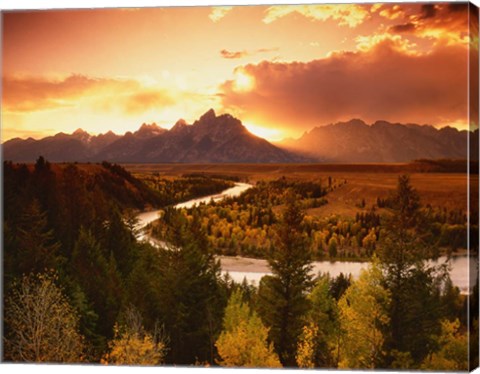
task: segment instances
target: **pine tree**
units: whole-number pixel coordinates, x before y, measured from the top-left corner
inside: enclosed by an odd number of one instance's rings
[[[420,364],[427,354],[435,348],[434,337],[440,333],[440,322],[441,316],[439,282],[446,277],[446,269],[437,269],[427,265],[426,260],[432,252],[429,243],[427,224],[421,210],[420,198],[417,192],[411,185],[408,176],[399,176],[396,193],[391,199],[393,208],[390,217],[386,220],[377,251],[385,279],[385,285],[391,294],[392,300],[389,313],[390,323],[388,328],[386,346],[387,350],[396,354],[410,353],[411,357],[416,365]],[[390,362],[394,360],[392,355]]]
[[[185,364],[193,364],[197,362],[214,362],[215,351],[214,342],[221,328],[221,315],[226,301],[223,296],[220,284],[220,267],[208,245],[207,239],[197,215],[190,221],[179,212],[172,213],[167,241],[169,245],[169,249],[161,249],[157,251],[158,261],[155,266],[159,270],[155,275],[157,282],[146,292],[151,292],[155,298],[154,311],[160,322],[164,325],[170,341],[166,359],[166,363]],[[135,276],[141,276],[137,268],[134,272]],[[141,284],[134,280],[134,284]]]
[[[302,222],[304,214],[296,200],[296,196],[290,189],[286,194],[286,208],[284,212],[282,221],[277,228],[277,239],[272,251],[269,255],[268,262],[272,270],[273,276],[264,277],[260,283],[258,304],[261,317],[264,322],[270,329],[270,337],[274,343],[276,350],[283,366],[296,366],[295,356],[297,347],[297,342],[303,327],[303,319],[309,307],[309,302],[307,298],[307,291],[311,287],[312,279],[310,274],[311,266],[311,255],[308,243],[302,232]]]
[[[124,222],[120,212],[114,209],[110,216],[106,233],[106,237],[103,244],[107,251],[113,254],[122,278],[126,279],[132,269],[133,265],[136,260],[137,251],[134,233],[127,226],[128,222]]]
[[[73,250],[71,266],[71,273],[74,279],[84,293],[88,303],[92,303],[94,311],[98,316],[98,321],[96,325],[95,333],[107,338],[111,336],[115,320],[116,320],[124,298],[125,294],[113,255],[106,258],[103,249],[90,232],[82,227],[79,234]],[[105,341],[101,341],[96,344],[105,344]],[[97,346],[97,350],[104,347]]]
[[[55,241],[53,231],[48,228],[47,218],[46,213],[41,211],[40,205],[37,200],[33,200],[22,213],[16,231],[16,252],[13,256],[16,258],[15,263],[16,270],[13,272],[18,276],[23,274],[36,273],[41,273],[50,270],[56,270],[61,261],[58,251],[60,247],[59,243]]]

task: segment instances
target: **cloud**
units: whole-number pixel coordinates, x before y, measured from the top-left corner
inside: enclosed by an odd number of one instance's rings
[[[250,54],[246,51],[245,50],[241,51],[229,51],[225,49],[224,49],[220,51],[221,56],[224,58],[229,59],[236,59],[245,57],[249,55]]]
[[[209,18],[215,23],[216,23],[226,16],[233,8],[232,6],[222,6],[220,7],[212,7],[212,10],[210,14],[209,13]]]
[[[421,7],[421,12],[420,19],[427,19],[435,17],[435,16],[437,13],[437,8],[435,4],[434,4],[428,3],[430,4],[423,4]]]
[[[54,79],[38,76],[4,76],[3,81],[3,93],[2,104],[5,111],[23,113],[75,107],[84,102],[93,103],[93,107],[98,110],[108,111],[118,107],[127,114],[134,114],[143,112],[152,108],[156,105],[165,105],[174,102],[165,91],[159,89],[155,90],[145,87],[138,81],[131,79],[99,78],[82,75],[71,75],[60,79]]]
[[[152,109],[173,105],[175,102],[174,100],[163,92],[155,91],[144,91],[127,96],[125,102],[124,109],[127,114],[140,114]]]
[[[368,8],[361,5],[353,4],[333,4],[331,5],[280,5],[267,8],[265,17],[263,18],[263,22],[268,24],[288,15],[294,13],[300,14],[312,20],[325,21],[330,19],[338,22],[339,26],[346,26],[353,28],[361,24],[370,17],[370,14]]]
[[[394,20],[399,18],[403,18],[405,15],[404,9],[399,5],[393,5],[393,6],[385,4],[382,10],[379,12],[380,16],[381,16],[390,20]]]
[[[463,46],[444,46],[423,54],[406,53],[403,47],[405,42],[398,37],[392,38],[379,38],[367,48],[353,52],[336,52],[326,58],[308,62],[276,63],[265,61],[259,64],[250,64],[240,68],[255,81],[255,90],[241,92],[235,89],[235,81],[226,81],[221,88],[223,108],[243,115],[253,122],[278,127],[289,127],[298,133],[318,125],[354,118],[361,118],[370,123],[381,119],[398,122],[428,123],[438,125],[462,120],[466,122],[467,108],[467,55]]]
[[[257,50],[249,51],[245,50],[239,51],[229,51],[225,49],[224,49],[220,51],[220,55],[224,58],[229,59],[238,59],[250,56],[261,53],[266,53],[276,51],[278,51],[278,48],[262,48]]]
[[[407,33],[415,31],[416,27],[417,26],[413,23],[409,22],[408,23],[396,25],[390,27],[389,30],[390,31],[394,33]]]
[[[468,10],[469,8],[467,3],[460,4],[424,4],[420,7],[409,11],[402,11],[402,17],[394,17],[402,22],[389,28],[389,32],[396,33],[409,34],[416,37],[432,40],[436,43],[459,44],[464,44],[468,43]],[[396,7],[385,5],[385,9],[380,12],[381,16],[384,11],[390,15]]]

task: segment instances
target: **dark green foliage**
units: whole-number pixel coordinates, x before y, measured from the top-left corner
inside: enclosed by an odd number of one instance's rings
[[[309,295],[309,299],[311,302],[311,307],[307,315],[307,321],[317,326],[317,332],[314,338],[315,347],[313,356],[315,367],[331,368],[338,366],[338,349],[337,344],[339,343],[340,331],[339,315],[338,311],[337,300],[332,297],[330,288],[331,282],[328,276],[324,275],[317,278],[314,287]]]
[[[258,306],[260,315],[264,322],[270,329],[270,337],[274,344],[283,366],[292,366],[296,364],[295,357],[297,342],[303,326],[303,317],[309,309],[309,302],[306,296],[306,292],[311,286],[312,278],[309,273],[311,269],[311,256],[307,240],[302,234],[301,226],[303,218],[303,214],[297,203],[295,194],[290,189],[286,197],[287,204],[282,221],[279,225],[277,231],[278,238],[269,256],[268,261],[272,270],[273,276],[263,278],[259,288]]]
[[[377,253],[379,257],[385,278],[385,287],[391,292],[390,325],[386,335],[386,346],[389,352],[409,352],[416,365],[420,364],[427,354],[435,350],[435,336],[441,332],[441,305],[439,288],[444,278],[443,270],[427,266],[426,261],[431,253],[430,241],[425,229],[425,219],[420,208],[420,200],[418,194],[412,187],[407,176],[399,177],[397,190],[392,199],[394,209],[385,226]]]
[[[458,335],[470,331],[471,365],[478,365],[478,282],[471,297],[462,297],[445,274],[446,269],[427,266],[426,260],[435,254],[432,248],[450,243],[452,250],[463,245],[466,235],[464,212],[422,206],[407,177],[400,177],[396,194],[388,197],[382,220],[374,209],[360,213],[354,219],[304,217],[303,210],[325,203],[326,189],[319,183],[294,181],[281,178],[275,181],[261,182],[241,196],[208,205],[179,211],[167,206],[205,194],[216,193],[232,185],[229,178],[189,175],[173,180],[156,176],[141,182],[120,166],[107,163],[100,165],[50,164],[41,156],[35,165],[16,165],[4,162],[4,291],[24,273],[56,269],[70,304],[78,314],[80,332],[85,338],[85,360],[98,363],[113,335],[113,326],[133,307],[138,310],[146,330],[155,331],[162,325],[168,343],[166,360],[168,364],[215,364],[219,358],[215,348],[226,303],[231,294],[241,289],[245,301],[255,309],[269,330],[269,337],[285,366],[293,366],[303,326],[311,327],[313,348],[311,358],[317,368],[337,366],[340,352],[337,313],[337,302],[351,285],[351,279],[343,274],[333,279],[321,278],[314,289],[310,269],[312,247],[323,256],[329,251],[332,258],[347,256],[352,246],[365,246],[362,242],[367,235],[375,236],[373,246],[381,262],[382,284],[391,294],[388,327],[383,327],[385,360],[377,364],[386,367],[418,368],[441,349],[441,319],[460,320]],[[214,253],[267,257],[274,274],[261,279],[258,290],[245,282],[239,285],[220,275],[219,263],[214,259]],[[153,225],[153,229],[164,242],[164,248],[153,248],[150,244],[137,242],[135,238],[135,215],[146,206],[164,206],[163,222]],[[359,255],[370,256],[365,247]]]
[[[152,175],[144,176],[143,180],[148,186],[154,190],[159,200],[157,205],[166,206],[175,205],[175,204],[204,196],[213,195],[221,192],[224,190],[234,186],[233,182],[220,177],[199,175],[187,175],[173,180]]]
[[[348,288],[351,284],[351,276],[346,276],[342,273],[341,273],[336,277],[331,279],[330,282],[330,286],[329,291],[332,297],[336,299],[338,301]]]
[[[94,312],[98,317],[94,331],[89,334],[96,349],[100,351],[105,348],[106,339],[111,338],[113,333],[113,327],[122,304],[125,293],[117,267],[115,258],[104,249],[90,232],[81,227],[79,235],[73,250],[70,273],[78,286],[74,293],[77,293],[75,298],[85,298],[86,309],[91,302]],[[82,326],[85,331],[93,326],[87,326],[86,323],[93,323],[95,318],[89,318]],[[98,339],[98,335],[106,338]]]
[[[113,210],[108,221],[105,235],[103,241],[105,248],[110,248],[112,254],[118,267],[118,270],[123,279],[127,278],[131,270],[136,259],[137,253],[136,240],[131,230],[126,225],[120,212]]]
[[[133,270],[130,279],[131,300],[144,316],[147,327],[157,320],[165,327],[165,331],[169,338],[169,348],[166,359],[166,363],[193,364],[198,361],[213,363],[215,357],[214,344],[221,327],[222,312],[226,302],[226,295],[222,288],[219,273],[219,266],[208,247],[205,235],[197,218],[189,223],[182,214],[172,212],[170,214],[167,238],[169,243],[167,248],[153,251],[146,247],[141,250],[140,258]]]
[[[53,231],[48,228],[46,213],[41,211],[40,205],[37,200],[33,200],[23,211],[20,215],[14,227],[7,226],[5,253],[5,257],[7,261],[6,275],[10,277],[18,277],[24,274],[35,273],[40,273],[50,270],[55,270],[61,264],[62,260],[59,252],[60,244],[55,240]]]

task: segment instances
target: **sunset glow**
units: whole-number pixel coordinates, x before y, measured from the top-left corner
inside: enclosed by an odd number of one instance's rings
[[[253,134],[260,137],[264,138],[270,141],[277,141],[281,140],[284,136],[285,135],[281,130],[277,129],[268,128],[255,125],[248,123],[243,123],[246,128]]]
[[[166,128],[171,128],[180,117],[191,123],[211,107],[218,113],[230,113],[246,123],[253,133],[271,140],[300,135],[316,126],[358,117],[369,123],[379,120],[465,128],[468,121],[467,106],[468,48],[478,48],[478,43],[469,43],[468,4],[403,4],[359,4],[275,6],[193,7],[82,10],[12,11],[3,13],[2,76],[2,142],[15,137],[41,137],[82,128],[95,135],[111,130],[119,134],[138,129],[141,124],[154,122]]]

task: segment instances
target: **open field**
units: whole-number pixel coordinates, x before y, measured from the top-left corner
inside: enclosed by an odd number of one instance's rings
[[[351,164],[347,165],[339,164],[128,164],[124,165],[127,169],[137,175],[141,174],[156,173],[164,177],[173,177],[191,173],[218,174],[238,177],[242,180],[252,183],[262,180],[272,180],[284,177],[297,180],[321,180],[325,186],[328,182],[328,177],[332,178],[332,185],[339,185],[327,195],[328,204],[308,211],[312,215],[324,215],[336,214],[341,216],[352,217],[358,212],[367,210],[376,203],[377,197],[386,198],[396,187],[398,176],[402,174],[409,174],[411,178],[411,183],[418,191],[424,204],[430,204],[435,207],[444,207],[449,210],[458,209],[466,210],[467,202],[467,175],[463,173],[422,173],[416,172],[412,164]],[[473,178],[473,185],[478,189],[478,178]],[[362,200],[365,200],[365,208],[361,208]],[[472,193],[473,198],[477,197]]]

